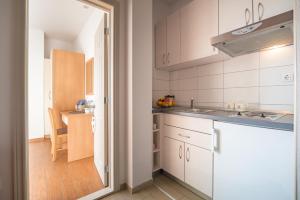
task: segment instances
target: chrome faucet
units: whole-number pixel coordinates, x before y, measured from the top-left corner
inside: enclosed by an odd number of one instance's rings
[[[191,98],[190,105],[191,109],[194,109],[194,100],[195,99]]]

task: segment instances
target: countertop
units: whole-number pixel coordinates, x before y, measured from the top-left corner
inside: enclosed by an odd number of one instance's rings
[[[213,108],[201,107],[201,109],[208,109],[213,111],[205,113],[196,112],[192,112],[184,111],[185,107],[175,107],[173,108],[153,108],[152,111],[154,113],[164,113],[180,115],[214,120],[215,121],[226,122],[236,124],[251,126],[265,128],[282,130],[289,131],[293,131],[294,127],[293,121],[294,117],[295,116],[291,114],[287,114],[277,120],[263,119],[252,118],[243,116],[232,116],[233,112],[237,112],[235,111],[229,111]]]

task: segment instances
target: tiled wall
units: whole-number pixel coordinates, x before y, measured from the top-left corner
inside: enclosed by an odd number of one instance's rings
[[[153,68],[153,102],[155,105],[156,100],[160,98],[165,96],[166,95],[170,94],[170,73],[166,71],[156,70],[158,69]]]
[[[283,77],[287,74],[293,74],[293,46],[289,46],[282,48],[276,49],[269,51],[263,51],[259,53],[255,53],[233,58],[225,61],[187,69],[170,72],[170,78],[167,72],[162,72],[154,69],[153,94],[153,98],[155,99],[168,93],[174,94],[178,105],[190,105],[190,98],[194,98],[198,106],[218,106],[223,107],[225,103],[230,102],[241,103],[245,103],[252,108],[259,108],[269,110],[288,111],[293,112],[293,81],[285,81]]]

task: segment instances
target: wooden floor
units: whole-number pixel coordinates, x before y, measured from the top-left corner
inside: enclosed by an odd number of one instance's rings
[[[171,179],[163,175],[158,175],[160,176],[155,177],[152,185],[132,195],[130,195],[128,191],[124,190],[107,197],[104,198],[104,200],[204,200],[179,184]]]
[[[50,148],[50,140],[45,140],[45,141],[29,143],[29,184],[30,200],[73,200],[104,188],[103,184],[98,174],[92,158],[85,159],[68,163],[67,160],[67,151],[62,151],[58,153],[57,160],[54,162],[51,161]]]

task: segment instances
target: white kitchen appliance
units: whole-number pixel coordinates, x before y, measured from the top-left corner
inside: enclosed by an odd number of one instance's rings
[[[214,129],[213,133],[214,141],[214,155],[213,200],[293,200],[295,192],[295,183],[294,179],[295,175],[295,163],[294,144],[293,140],[294,132],[231,124],[220,122],[214,122]]]

